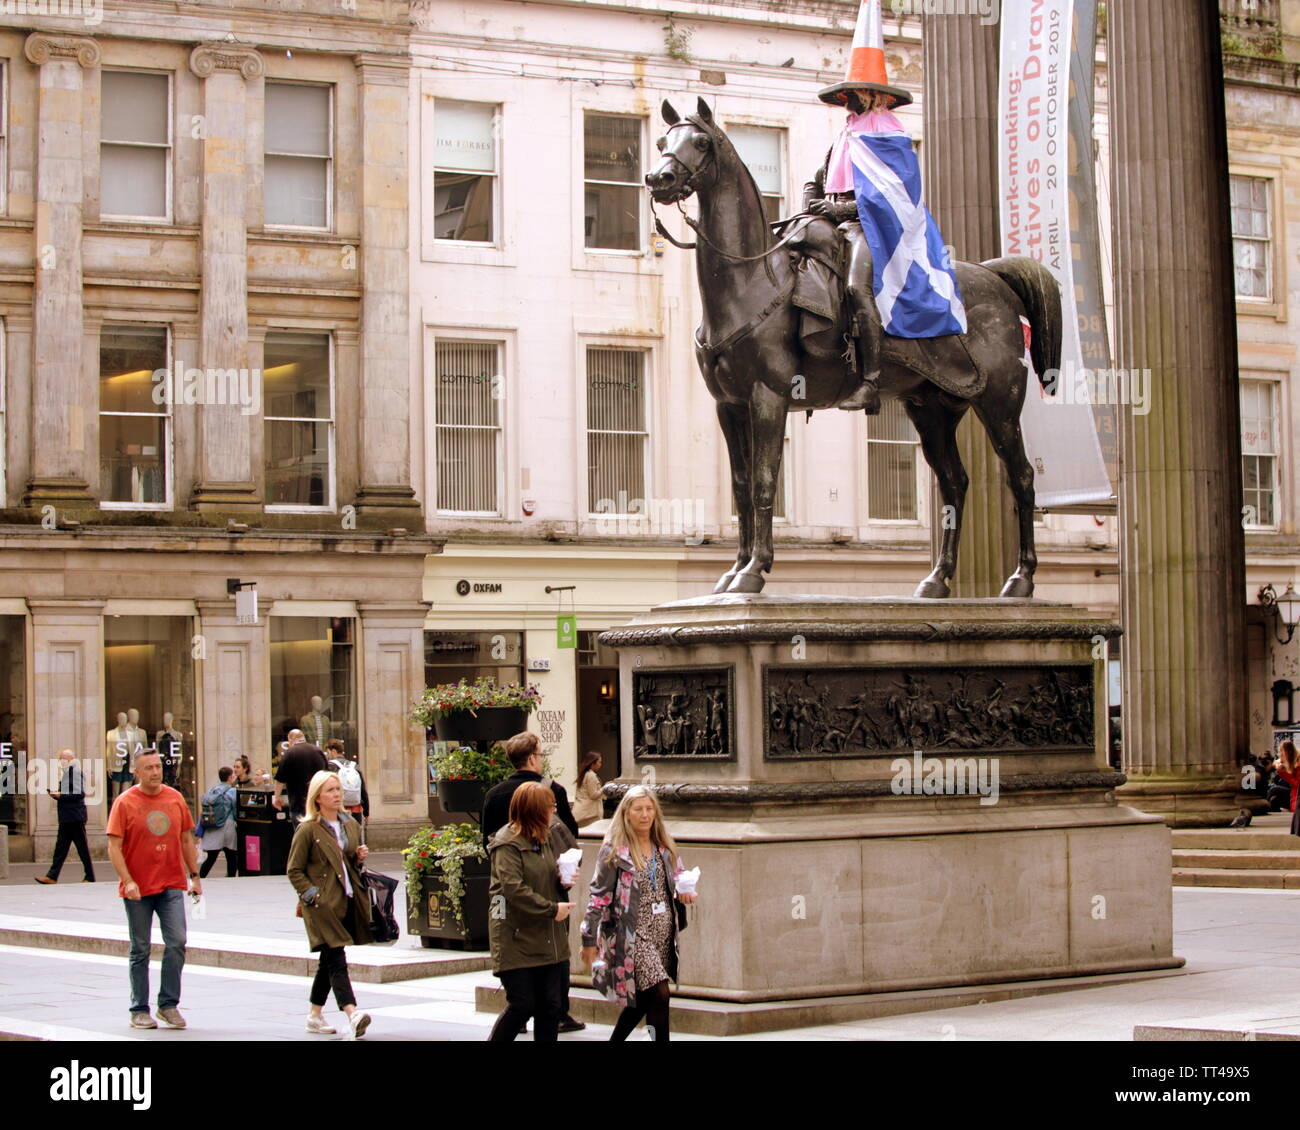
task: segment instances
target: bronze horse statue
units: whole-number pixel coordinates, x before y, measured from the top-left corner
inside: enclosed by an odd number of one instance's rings
[[[791,302],[799,260],[789,246],[795,223],[806,240],[821,224],[820,240],[833,248],[838,239],[828,219],[797,216],[776,226],[780,240],[766,220],[757,184],[702,98],[696,114],[682,119],[666,100],[662,115],[670,128],[658,143],[663,158],[644,179],[656,204],[679,203],[693,194],[698,198],[699,219],[688,221],[699,237],[695,246],[704,320],[696,333],[696,356],[727,444],[739,533],[738,559],[718,582],[713,592],[758,593],[773,565],[773,497],[782,456],[786,417],[789,412],[836,408],[859,384],[842,350],[810,352],[800,332],[802,311]],[[968,316],[968,334],[921,340],[884,336],[879,386],[882,397],[899,398],[918,433],[926,461],[936,475],[945,510],[941,546],[934,568],[915,590],[916,597],[947,598],[956,564],[968,478],[957,449],[956,430],[968,408],[974,407],[1004,465],[1018,514],[1019,564],[1000,592],[1002,597],[1031,598],[1037,561],[1034,543],[1034,471],[1025,454],[1019,422],[1027,384],[1024,318],[1031,331],[1030,356],[1041,381],[1059,368],[1062,334],[1059,286],[1048,270],[1031,258],[1009,257],[978,264],[954,264]]]

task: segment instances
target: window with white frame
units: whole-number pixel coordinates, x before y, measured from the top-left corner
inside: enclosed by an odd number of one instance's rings
[[[319,229],[328,229],[332,222],[332,87],[268,82],[265,87],[265,224],[277,226]]]
[[[643,246],[641,212],[644,192],[642,160],[642,118],[589,112],[584,116],[584,244],[587,248],[605,250],[640,250]]]
[[[868,518],[877,521],[918,521],[917,453],[919,438],[900,401],[890,399],[884,401],[880,415],[868,416]]]
[[[1243,473],[1243,500],[1245,524],[1248,528],[1273,528],[1277,527],[1278,425],[1278,381],[1243,378],[1240,382]]]
[[[263,364],[266,494],[267,510],[334,509],[334,455],[335,439],[331,341],[328,334],[277,331],[267,333]]]
[[[1237,297],[1268,300],[1272,299],[1272,226],[1271,207],[1272,181],[1268,178],[1238,175],[1231,175],[1230,180],[1231,214],[1235,284]]]
[[[785,207],[784,129],[744,125],[735,125],[728,128],[728,135],[739,155],[751,172],[759,189],[768,221],[772,223],[783,216]]]
[[[646,377],[647,353],[636,349],[592,346],[586,352],[587,390],[588,510],[593,513],[644,513],[646,505],[646,467],[648,447]]]
[[[494,239],[496,186],[498,182],[496,105],[438,100],[435,111],[434,239],[491,243]]]
[[[103,71],[101,89],[100,180],[100,213],[102,217],[157,220],[171,217],[171,148],[170,75],[127,71]]]
[[[501,448],[501,344],[488,342],[438,341],[435,345],[435,433],[437,468],[437,508],[438,512],[489,516],[501,513],[499,495]]]
[[[159,396],[160,377],[169,367],[168,329],[160,326],[105,326],[100,331],[99,362],[100,498],[103,508],[162,509],[170,506],[170,405],[165,396]]]

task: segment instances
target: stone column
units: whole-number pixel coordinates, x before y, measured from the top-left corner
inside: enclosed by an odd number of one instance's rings
[[[237,624],[234,597],[197,601],[199,641],[195,675],[200,699],[197,767],[201,783],[213,779],[218,768],[239,754],[246,754],[258,775],[269,770],[271,758],[271,720],[266,616],[258,626]]]
[[[924,118],[923,156],[926,201],[956,259],[978,262],[1001,256],[998,188],[996,119],[999,67],[999,26],[984,24],[976,14],[964,15],[925,15],[923,28]],[[1018,563],[1018,526],[1004,471],[979,421],[971,411],[958,429],[959,451],[970,480],[953,595],[960,597],[996,597]],[[932,492],[932,554],[936,556],[943,521],[942,502],[936,490]]]
[[[85,412],[82,385],[82,207],[84,192],[83,143],[84,70],[99,66],[101,52],[95,40],[35,33],[26,38],[25,57],[40,68],[36,169],[31,427],[32,465],[23,504],[30,506],[92,503],[94,494],[88,479],[93,455],[84,449]]]
[[[93,845],[101,842],[107,818],[106,722],[102,686],[102,600],[33,600],[28,600],[32,626],[33,677],[27,756],[43,760],[48,768],[63,747],[76,750],[86,776],[88,833]],[[49,861],[57,834],[57,813],[54,801],[47,796],[30,797],[31,828],[35,841],[35,857],[38,862]]]
[[[366,54],[356,56],[362,141],[360,180],[361,237],[359,263],[362,292],[361,329],[360,485],[355,499],[359,514],[374,524],[392,523],[422,530],[420,509],[412,487],[409,396],[410,362],[408,307],[408,133],[409,61],[399,57]]]
[[[1238,385],[1223,79],[1217,7],[1192,0],[1112,0],[1109,19],[1116,330],[1116,367],[1150,371],[1151,409],[1148,415],[1121,414],[1121,596],[1123,619],[1123,751],[1127,800],[1177,826],[1224,823],[1237,812],[1238,764],[1247,752],[1244,646],[1244,564]]]
[[[199,369],[248,369],[246,83],[263,75],[264,66],[259,52],[248,48],[222,44],[197,46],[190,55],[190,68],[203,82],[201,278]],[[255,417],[245,416],[238,404],[204,404],[200,409],[197,479],[190,504],[199,511],[236,512],[261,510],[252,466],[250,436]]]
[[[423,630],[428,607],[421,602],[402,603],[363,603],[358,605],[361,633],[362,671],[360,763],[372,804],[372,817],[391,819],[413,818],[423,820],[427,811],[427,773],[425,762],[423,729],[409,720],[409,714],[424,688]]]

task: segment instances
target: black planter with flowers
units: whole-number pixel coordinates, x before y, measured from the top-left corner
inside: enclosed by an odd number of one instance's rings
[[[485,796],[489,786],[488,782],[480,779],[439,779],[436,788],[438,799],[445,812],[473,814],[477,817],[481,813]]]
[[[460,711],[449,713],[439,713],[434,720],[434,730],[438,740],[465,744],[478,743],[502,742],[526,729],[528,712],[520,707],[501,706],[497,707],[481,707],[476,712]]]
[[[472,823],[423,828],[413,836],[403,853],[408,913],[408,933],[420,937],[424,948],[440,947],[479,950],[488,948],[488,890],[490,882],[490,866],[478,826]]]

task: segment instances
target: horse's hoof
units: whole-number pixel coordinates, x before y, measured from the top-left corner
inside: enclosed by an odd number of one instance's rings
[[[1012,575],[1003,587],[1000,593],[1000,598],[1027,599],[1032,598],[1034,590],[1034,583],[1032,578],[1017,573]]]
[[[736,574],[727,591],[733,593],[755,594],[761,592],[765,584],[765,579],[761,573],[747,573],[742,571]]]
[[[950,587],[945,581],[928,578],[917,587],[914,593],[914,598],[935,599],[943,599],[950,596]]]
[[[721,576],[712,591],[715,595],[727,592],[736,575],[735,571],[729,571]]]

